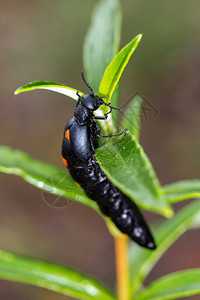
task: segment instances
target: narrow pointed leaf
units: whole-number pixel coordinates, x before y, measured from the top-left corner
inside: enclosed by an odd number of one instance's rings
[[[55,166],[32,158],[24,152],[17,150],[11,148],[6,146],[0,146],[0,172],[9,174],[13,174],[21,176],[24,180],[42,190],[63,197],[74,200],[78,202],[88,206],[98,211],[97,205],[86,196],[81,188],[77,186],[65,168],[61,169]]]
[[[34,81],[18,88],[15,92],[15,95],[19,94],[23,92],[32,91],[32,90],[43,89],[53,91],[67,96],[70,97],[75,100],[78,100],[77,91],[77,90],[67,86],[66,85],[48,81]],[[78,91],[80,95],[83,95],[83,93],[79,91]]]
[[[108,177],[117,187],[134,201],[142,208],[156,212],[169,217],[172,216],[172,211],[166,200],[158,179],[149,160],[141,147],[133,136],[126,132],[126,133],[119,137],[110,139],[102,146],[96,150],[96,157],[102,169]]]
[[[100,82],[104,72],[106,68],[110,62],[117,53],[119,48],[121,28],[121,9],[120,4],[118,0],[104,0],[99,2],[96,6],[92,15],[91,25],[90,26],[85,40],[84,47],[83,58],[84,68],[86,75],[88,81],[95,93],[97,93]]]
[[[108,66],[105,71],[99,87],[98,95],[102,97],[102,96],[106,97],[108,102],[109,102],[116,86],[119,81],[120,78],[122,73],[128,62],[131,56],[137,47],[143,35],[139,34],[117,54]]]
[[[124,114],[123,117],[121,125],[121,130],[128,128],[128,129],[132,135],[133,134],[137,141],[139,141],[140,134],[141,118],[141,113],[143,98],[138,94],[134,96]]]
[[[185,232],[189,229],[195,227],[200,226],[200,200],[192,203],[187,206],[179,212],[176,215],[173,219],[165,221],[161,224],[158,224],[153,227],[156,229],[153,230],[154,234],[157,244],[157,249],[154,251],[143,250],[142,248],[137,246],[132,243],[129,244],[129,251],[131,283],[131,291],[134,296],[141,286],[143,282],[154,266],[166,250]]]
[[[0,278],[5,280],[9,280],[33,285],[51,290],[55,292],[79,299],[91,300],[92,299],[110,300],[114,300],[115,298],[104,286],[95,280],[70,268],[55,264],[43,261],[25,257],[1,250],[0,251]]]
[[[192,179],[190,180],[185,180],[177,182],[164,186],[164,190],[167,198],[171,203],[177,202],[188,199],[200,197],[200,179]]]
[[[163,300],[178,299],[182,299],[183,297],[187,297],[195,295],[200,294],[200,269],[191,269],[177,272],[164,276],[159,279],[155,281],[137,297],[133,299],[140,300]]]
[[[91,24],[88,31],[84,44],[83,59],[84,68],[86,75],[87,80],[96,94],[98,91],[99,85],[105,70],[108,65],[113,58],[117,53],[119,49],[120,38],[121,32],[121,8],[119,0],[101,0],[95,7],[92,17]],[[101,122],[101,126],[100,126],[103,130],[104,134],[109,134],[114,131],[116,123],[113,123],[112,113],[110,114],[107,120]],[[119,88],[113,96],[112,103],[114,105],[118,104],[119,94]],[[106,107],[101,107],[102,112],[104,113],[108,112]]]

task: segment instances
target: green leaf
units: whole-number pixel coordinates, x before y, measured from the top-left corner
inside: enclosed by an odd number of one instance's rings
[[[177,182],[164,186],[164,190],[167,198],[171,203],[177,202],[183,200],[200,197],[200,179],[192,179],[190,180],[185,180]]]
[[[119,48],[121,29],[121,8],[120,4],[118,0],[101,0],[96,6],[92,15],[92,19],[90,27],[84,43],[83,62],[87,80],[91,86],[95,93],[97,93],[101,79],[106,68],[110,62],[117,53]],[[100,126],[103,130],[104,134],[111,134],[115,129],[116,122],[113,125],[113,119],[111,113],[106,120],[101,122]],[[113,105],[118,104],[119,94],[119,88],[113,96],[112,101]],[[98,112],[106,113],[108,108],[106,107],[102,107]]]
[[[20,94],[20,93],[34,90],[39,89],[43,89],[53,91],[70,97],[74,99],[74,100],[78,100],[77,91],[77,90],[67,86],[66,85],[48,81],[34,81],[18,88],[15,92],[15,95]],[[78,91],[80,95],[84,95],[82,92]]]
[[[181,271],[164,276],[159,279],[155,281],[137,297],[133,299],[142,300],[161,300],[178,299],[182,299],[182,297],[188,297],[193,295],[200,294],[200,269],[193,269],[189,270]]]
[[[142,37],[142,35],[140,34],[137,36],[122,49],[121,50],[114,58],[108,66],[105,71],[99,87],[98,95],[102,97],[106,97],[108,102],[110,102],[111,97],[124,69],[126,66],[131,56],[137,47]]]
[[[126,132],[122,136],[110,139],[101,147],[96,150],[96,157],[102,169],[108,177],[117,187],[134,201],[141,207],[164,215],[168,217],[172,215],[172,210],[165,199],[164,194],[157,177],[149,160],[143,150],[134,137],[130,135],[131,134]]]
[[[100,82],[104,72],[107,66],[113,58],[117,53],[119,48],[121,28],[121,9],[120,4],[118,0],[104,0],[99,2],[96,6],[92,16],[91,24],[84,43],[83,61],[87,79],[89,83],[93,89],[95,93],[97,93]]]
[[[58,197],[64,197],[68,199],[71,199],[79,203],[87,206],[93,209],[100,214],[104,221],[108,224],[109,228],[113,227],[115,225],[111,225],[112,221],[108,218],[102,215],[99,209],[97,204],[89,198],[86,195],[80,187],[76,185],[75,181],[71,177],[67,170],[63,169],[63,170],[55,166],[45,162],[34,159],[25,153],[21,151],[13,149],[7,146],[0,146],[0,172],[8,174],[13,174],[19,176],[27,182],[44,191],[58,196],[55,200],[52,204],[53,207],[59,198]],[[45,194],[41,196],[45,201]],[[67,204],[70,202],[66,202],[66,206]]]
[[[33,285],[44,288],[69,296],[73,297],[77,299],[86,299],[90,300],[93,299],[112,300],[116,299],[102,284],[93,279],[70,268],[55,264],[18,255],[1,250],[0,251],[0,278],[6,280],[10,280]]]
[[[132,133],[138,142],[139,141],[140,133],[140,129],[141,113],[143,98],[138,94],[134,96],[125,112],[122,120],[121,127],[122,130],[126,128],[130,131],[131,135]]]
[[[156,250],[152,251],[144,250],[140,247],[131,243],[129,245],[129,249],[131,286],[131,291],[133,295],[138,291],[146,277],[163,254],[180,236],[190,228],[197,225],[197,223],[200,223],[200,202],[199,200],[190,204],[179,212],[176,215],[173,219],[165,221],[161,224],[156,224],[153,231],[158,246]]]
[[[91,200],[86,196],[81,188],[77,186],[67,171],[58,168],[52,165],[32,158],[22,151],[16,150],[6,146],[0,146],[0,171],[9,174],[13,174],[21,176],[24,180],[40,189],[59,196],[68,198],[76,201],[92,208],[99,211],[95,202]]]

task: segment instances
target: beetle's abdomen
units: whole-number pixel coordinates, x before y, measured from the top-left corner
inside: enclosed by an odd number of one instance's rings
[[[152,236],[144,219],[142,215],[135,204],[126,196],[118,189],[113,185],[100,168],[98,164],[93,157],[89,163],[91,164],[89,174],[84,169],[81,175],[79,169],[79,178],[75,178],[76,182],[81,177],[82,177],[80,184],[84,190],[88,197],[97,202],[97,203],[103,214],[111,218],[113,222],[120,231],[126,234],[132,239],[140,245],[147,248],[151,249],[155,249],[155,244]],[[74,178],[75,175],[74,169],[71,173]],[[85,180],[82,179],[85,177]]]

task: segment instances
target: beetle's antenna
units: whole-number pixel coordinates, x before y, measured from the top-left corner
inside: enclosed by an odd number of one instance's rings
[[[87,82],[84,75],[84,74],[83,70],[81,73],[82,74],[82,78],[87,87],[89,88],[93,95],[94,95],[94,93],[92,89],[88,83]]]
[[[119,110],[121,109],[114,107],[107,103],[102,100],[105,106],[107,106],[112,109]]]

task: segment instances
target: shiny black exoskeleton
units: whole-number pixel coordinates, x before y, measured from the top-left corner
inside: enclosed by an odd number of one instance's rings
[[[120,231],[126,234],[137,243],[142,246],[151,249],[155,249],[156,247],[153,238],[147,225],[142,215],[136,205],[113,184],[102,171],[95,158],[95,150],[98,146],[98,137],[100,137],[100,131],[98,128],[95,120],[106,119],[108,114],[112,111],[113,107],[105,103],[102,98],[99,97],[94,94],[91,88],[84,79],[84,75],[82,74],[83,80],[90,89],[92,93],[81,96],[77,93],[78,97],[78,101],[75,109],[74,116],[67,124],[64,131],[64,135],[62,147],[62,155],[64,164],[67,166],[72,177],[83,189],[88,197],[95,201],[98,205],[103,214],[111,218],[111,219]],[[97,110],[102,105],[106,105],[110,107],[110,111],[102,117],[95,117],[93,112]],[[103,138],[115,136],[113,134],[108,136],[102,136]]]

